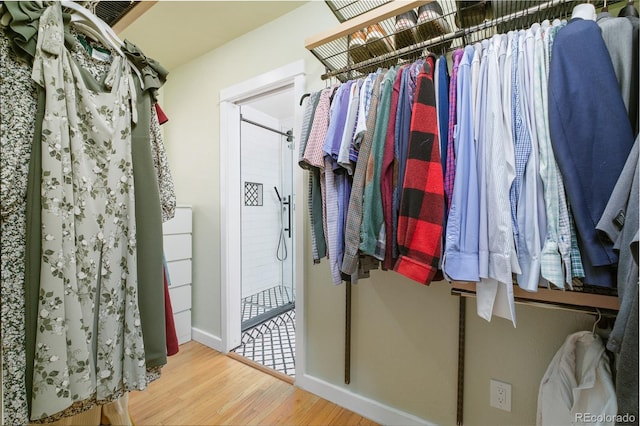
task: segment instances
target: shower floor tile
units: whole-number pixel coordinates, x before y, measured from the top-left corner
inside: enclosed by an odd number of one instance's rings
[[[263,365],[295,378],[295,310],[292,309],[244,332],[241,339],[242,345],[232,351],[236,353]]]
[[[291,289],[278,285],[242,299],[242,320],[243,322],[283,305],[293,302],[294,298],[292,294]]]

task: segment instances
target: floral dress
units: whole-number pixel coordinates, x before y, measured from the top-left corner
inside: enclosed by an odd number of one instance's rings
[[[135,89],[129,64],[118,55],[114,58],[105,80],[108,92],[90,92],[64,44],[62,12],[59,3],[54,3],[41,15],[32,78],[46,90],[45,118],[42,127],[42,256],[31,418],[36,420],[64,410],[76,402],[95,397],[97,401],[108,399],[120,390],[144,389],[146,385],[145,355],[138,309],[134,193],[131,154],[131,123],[135,118]]]

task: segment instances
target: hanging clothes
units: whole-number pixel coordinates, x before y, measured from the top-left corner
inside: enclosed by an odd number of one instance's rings
[[[619,253],[619,261],[617,271],[617,285],[620,307],[612,330],[607,341],[607,349],[617,354],[616,385],[619,412],[638,416],[638,278],[639,274],[638,263],[638,228],[639,224],[640,188],[639,142],[640,138],[636,137],[632,150],[618,180],[601,219],[597,225],[597,229],[605,233],[614,243],[614,249]]]
[[[485,43],[481,63],[481,86],[485,95],[483,109],[484,116],[478,146],[479,165],[478,170],[480,178],[480,231],[479,238],[480,274],[481,282],[476,286],[478,315],[490,321],[492,313],[508,318],[516,325],[512,278],[512,273],[520,273],[514,243],[509,198],[509,189],[515,177],[515,161],[514,148],[506,121],[505,113],[501,103],[500,77],[498,55],[502,38],[498,35]]]
[[[325,184],[326,226],[326,232],[328,251],[328,256],[334,285],[342,283],[341,267],[343,252],[344,230],[341,209],[346,183],[346,172],[339,166],[337,162],[349,105],[350,89],[354,82],[350,81],[338,88],[331,106],[331,111],[328,128],[323,146],[324,171],[323,173]]]
[[[352,279],[366,261],[382,261],[382,270],[392,269],[421,283],[429,283],[441,268],[447,279],[476,282],[478,315],[489,320],[495,315],[509,319],[516,326],[513,282],[525,291],[536,292],[541,287],[573,288],[574,280],[590,275],[585,272],[583,246],[595,236],[595,221],[583,236],[587,224],[584,206],[606,191],[598,187],[593,194],[574,194],[576,190],[584,192],[590,183],[584,173],[593,165],[585,160],[572,172],[569,159],[575,146],[568,147],[553,138],[576,124],[556,111],[561,106],[564,114],[576,107],[567,85],[557,82],[560,69],[586,53],[573,52],[560,60],[554,58],[575,41],[564,21],[534,23],[530,28],[499,35],[453,52],[451,79],[444,58],[428,63],[429,76],[424,76],[424,60],[373,73],[344,87],[361,92],[356,120],[345,125],[338,164],[354,174],[351,196],[337,199],[337,211],[340,218],[348,197],[347,219],[344,223],[345,249],[341,271]],[[438,155],[443,191],[443,215],[437,217],[439,182],[433,180],[431,159]],[[352,154],[345,162],[345,136],[355,124]],[[626,142],[609,154],[617,163],[628,154]],[[333,111],[345,99],[341,87],[329,102]],[[616,79],[612,68],[598,70],[607,76],[602,89]],[[420,102],[418,79],[431,90]],[[573,91],[586,85],[572,78]],[[340,224],[332,219],[329,228],[341,230]],[[437,246],[432,240],[435,235],[445,236]],[[430,166],[417,167],[416,157]],[[336,284],[338,279],[332,260],[332,275]],[[601,58],[603,42],[595,48]],[[336,125],[333,115],[326,126]],[[593,108],[582,101],[579,108]],[[325,154],[335,156],[335,152],[325,149]],[[606,140],[601,128],[599,141]],[[598,201],[593,212],[602,210]],[[581,159],[591,151],[582,150]],[[331,203],[334,210],[336,202],[332,194]],[[434,149],[430,136],[436,136]],[[592,127],[600,121],[589,120]],[[432,100],[436,107],[431,115]]]
[[[479,256],[478,252],[479,242],[479,210],[477,160],[476,142],[473,137],[471,69],[471,63],[476,50],[471,46],[467,46],[452,74],[451,87],[455,88],[456,96],[455,105],[457,128],[453,136],[455,140],[455,150],[451,157],[455,156],[455,177],[451,202],[446,226],[445,245],[442,267],[446,277],[451,280],[474,282],[479,282]]]
[[[619,93],[618,85],[610,57],[597,24],[590,20],[574,19],[558,33],[554,41],[549,76],[549,119],[551,140],[554,153],[564,180],[576,225],[585,273],[585,283],[611,288],[615,281],[612,266],[618,261],[612,243],[599,238],[594,226],[600,218],[633,143],[633,134],[624,103]],[[604,96],[593,97],[593,93],[608,94]],[[581,72],[588,67],[592,71],[588,73]],[[585,44],[591,48],[584,49]]]
[[[65,47],[61,6],[57,4],[47,8],[40,18],[39,38],[34,61],[33,79],[46,90],[45,117],[42,127],[42,260],[31,417],[35,420],[63,411],[75,403],[96,396],[97,400],[108,399],[123,386],[125,390],[146,388],[145,354],[138,307],[137,264],[135,253],[135,206],[131,152],[131,129],[132,113],[129,100],[136,97],[129,64],[120,57],[115,57],[105,82],[110,92],[101,93],[91,92]]]
[[[634,16],[614,18],[607,12],[601,12],[597,18],[597,23],[602,31],[602,36],[610,56],[624,104],[635,136],[639,131],[639,117],[638,102],[640,89],[638,85],[639,61],[638,43],[640,19]]]
[[[398,225],[398,235],[399,257],[394,267],[395,271],[417,282],[428,285],[436,274],[439,262],[444,210],[444,191],[441,162],[437,136],[438,132],[433,77],[435,70],[435,56],[428,56],[418,77],[411,122],[411,131],[405,176],[402,186],[402,195]]]
[[[602,416],[605,420],[596,424],[615,424],[615,418],[618,412],[615,393],[607,354],[600,338],[590,331],[583,331],[569,335],[550,363],[540,383],[539,392],[536,425],[573,424],[582,420],[586,423],[592,423],[583,417],[590,414]]]
[[[402,76],[398,105],[398,109],[396,115],[396,128],[394,154],[394,172],[392,202],[392,243],[391,252],[392,262],[394,265],[399,255],[397,238],[398,220],[400,209],[400,203],[402,191],[402,184],[404,180],[408,151],[413,102],[415,95],[417,81],[417,77],[425,61],[420,59],[409,66]]]
[[[342,272],[350,276],[354,275],[358,269],[361,228],[363,213],[363,199],[368,159],[370,155],[376,121],[377,109],[381,83],[385,75],[381,73],[376,76],[373,83],[370,103],[366,120],[366,129],[364,132],[358,153],[358,159],[355,169],[347,213],[345,229],[345,242],[344,255],[342,265]]]
[[[381,261],[384,260],[386,241],[386,236],[381,188],[381,180],[384,149],[389,123],[391,100],[397,70],[391,67],[385,74],[380,86],[380,98],[377,108],[377,116],[373,136],[371,150],[368,156],[363,199],[363,210],[360,235],[360,251]]]
[[[3,2],[4,15],[2,22],[10,26],[0,28],[0,52],[3,64],[3,80],[13,82],[2,86],[3,111],[16,111],[16,116],[2,113],[3,153],[1,157],[29,167],[29,172],[20,167],[2,167],[3,208],[2,233],[2,310],[3,378],[2,383],[3,423],[16,424],[27,424],[32,381],[35,322],[38,312],[40,220],[33,212],[40,212],[39,179],[32,178],[31,173],[40,169],[39,165],[31,167],[39,154],[35,152],[35,148],[40,146],[40,138],[34,139],[34,122],[38,126],[42,120],[37,120],[35,109],[29,110],[30,102],[37,101],[37,93],[29,65],[35,53],[39,18],[44,10],[43,6],[33,2]],[[161,135],[153,129],[158,127],[156,113],[151,104],[137,104],[138,125],[133,127],[134,139],[147,148],[149,171],[144,175],[141,190],[162,191],[162,216],[166,219],[172,217],[175,206],[175,195]],[[130,43],[124,48],[129,58],[135,59],[144,75],[145,92],[140,91],[139,100],[149,99],[166,78],[166,72],[154,61],[146,57]],[[99,81],[103,69],[110,68],[110,64],[89,59],[78,41],[79,34],[65,26],[64,40],[72,58],[87,76],[91,73]],[[26,190],[28,180],[30,188],[12,205],[6,205],[5,189],[19,193]],[[135,210],[161,215],[159,200],[156,208],[152,203]],[[27,253],[35,252],[35,257],[25,256],[25,227],[31,243],[35,239],[38,243],[27,247]],[[152,381],[159,377],[160,366],[147,370],[147,380]],[[88,400],[70,412],[91,408],[93,402]],[[133,150],[134,176],[141,157]],[[160,282],[150,279],[145,281],[160,291]],[[32,205],[32,213],[25,212],[25,200]],[[13,273],[7,273],[7,268],[17,268]],[[159,309],[163,311],[163,303],[152,309]],[[165,357],[164,340],[161,340],[162,350]],[[92,83],[93,79],[88,76],[86,83]],[[27,324],[23,323],[27,309]],[[31,148],[32,139],[34,143],[34,155]],[[5,212],[5,206],[12,209]],[[161,239],[161,226],[158,230]],[[29,282],[36,283],[34,288]]]
[[[389,113],[389,123],[386,136],[384,143],[381,176],[380,181],[380,189],[382,200],[384,230],[385,234],[384,239],[385,243],[384,248],[383,269],[386,270],[392,269],[395,262],[393,255],[393,242],[395,239],[394,229],[392,225],[393,221],[393,193],[394,187],[397,183],[397,175],[393,173],[397,170],[397,160],[395,153],[399,122],[397,113],[399,110],[398,106],[400,97],[400,87],[403,79],[403,75],[409,67],[405,65],[400,67],[397,71],[393,84],[391,96],[391,101]]]
[[[1,217],[0,223],[1,289],[2,298],[0,323],[2,343],[2,415],[1,424],[28,424],[28,408],[25,384],[26,365],[25,342],[25,247],[27,175],[29,171],[29,159],[34,131],[33,118],[36,114],[37,100],[35,83],[31,78],[30,68],[25,62],[19,61],[10,46],[9,38],[5,33],[5,29],[0,26],[0,61],[3,65],[1,71],[3,80],[12,84],[0,84],[0,117],[2,140],[0,147],[1,199],[0,207]]]
[[[301,162],[311,169],[313,177],[311,183],[313,191],[309,195],[310,199],[309,204],[311,208],[310,213],[312,222],[311,227],[316,230],[316,241],[318,245],[318,249],[325,248],[325,252],[318,251],[318,260],[326,255],[326,245],[321,244],[327,240],[326,233],[326,221],[324,193],[321,175],[324,165],[324,161],[322,147],[328,129],[330,108],[330,97],[333,92],[334,88],[326,88],[320,93],[307,143]],[[322,236],[318,233],[322,229]]]
[[[322,257],[326,255],[326,245],[321,224],[322,223],[315,219],[321,210],[321,200],[319,196],[319,172],[316,168],[308,167],[303,159],[310,133],[316,108],[320,97],[320,92],[315,92],[310,95],[309,99],[305,105],[300,141],[300,148],[298,160],[299,166],[309,170],[307,201],[309,212],[311,227],[312,255],[314,263],[318,263]]]

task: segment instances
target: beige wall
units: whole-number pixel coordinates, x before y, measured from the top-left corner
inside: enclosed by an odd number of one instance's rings
[[[168,81],[164,88],[164,108],[170,120],[164,127],[167,150],[175,181],[178,203],[193,205],[193,326],[216,336],[221,336],[220,240],[219,141],[219,93],[223,89],[279,67],[304,58],[309,80],[318,84],[323,67],[304,47],[303,39],[338,23],[323,2],[312,2],[280,18],[194,60],[171,71]]]
[[[458,298],[450,295],[447,283],[434,283],[430,288],[412,282],[392,272],[373,271],[370,279],[363,280],[353,288],[352,361],[351,385],[344,385],[344,286],[332,286],[327,263],[313,265],[307,247],[305,257],[306,365],[309,374],[361,395],[438,424],[454,424],[456,408]],[[164,91],[164,108],[171,119],[164,130],[179,203],[194,205],[193,326],[217,336],[221,335],[220,259],[219,126],[218,96],[221,89],[300,59],[306,62],[308,90],[314,90],[324,86],[319,77],[323,70],[321,64],[302,47],[305,38],[334,25],[335,21],[324,2],[313,1],[275,21],[173,70]],[[538,385],[548,363],[566,336],[571,332],[590,327],[593,320],[585,315],[518,306],[518,329],[500,318],[488,323],[475,316],[475,301],[467,302],[467,338],[464,416],[466,424],[488,425],[505,424],[534,424]],[[489,407],[489,378],[512,383],[512,413],[506,413]]]

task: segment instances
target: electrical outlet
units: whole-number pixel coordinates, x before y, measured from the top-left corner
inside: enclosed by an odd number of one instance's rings
[[[511,412],[511,384],[491,379],[490,382],[490,406],[509,412]]]

